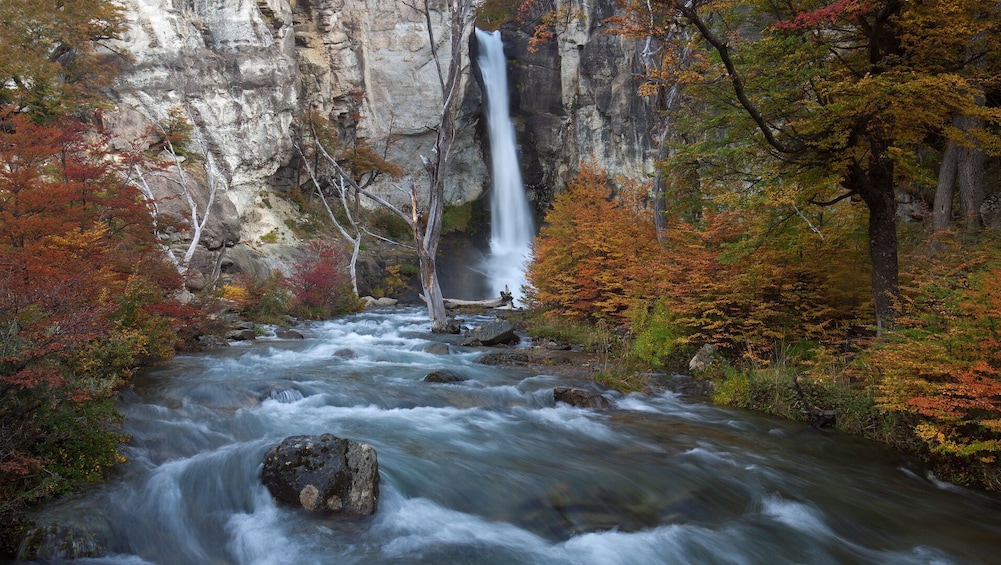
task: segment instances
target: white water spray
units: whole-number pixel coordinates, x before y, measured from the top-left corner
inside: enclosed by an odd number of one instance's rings
[[[489,32],[476,29],[479,50],[478,63],[483,80],[487,101],[487,121],[491,148],[492,178],[490,255],[486,261],[485,268],[493,298],[498,296],[508,286],[516,301],[522,297],[521,288],[525,281],[525,268],[530,255],[530,247],[534,234],[534,227],[520,172],[516,149],[514,129],[510,119],[506,60],[499,31]]]

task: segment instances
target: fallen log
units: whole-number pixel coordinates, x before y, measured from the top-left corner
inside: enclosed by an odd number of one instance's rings
[[[445,309],[472,308],[498,308],[506,306],[513,307],[513,295],[506,286],[505,290],[501,292],[501,296],[498,298],[482,300],[470,300],[450,299],[444,298],[443,301]],[[427,300],[422,293],[418,295],[426,304]]]
[[[453,309],[469,307],[492,308],[497,308],[512,304],[512,300],[501,297],[493,299],[481,300],[444,299],[444,304],[446,309]]]

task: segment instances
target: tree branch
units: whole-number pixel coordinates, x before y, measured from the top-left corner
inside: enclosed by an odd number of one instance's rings
[[[675,3],[675,7],[688,21],[696,26],[700,34],[718,53],[724,65],[731,80],[733,90],[740,104],[752,119],[764,136],[767,143],[777,151],[784,154],[792,154],[802,149],[798,146],[788,146],[777,139],[770,126],[756,106],[751,102],[747,95],[745,86],[731,58],[729,48],[725,41],[716,36],[699,14],[696,5],[683,0]]]
[[[841,201],[853,197],[858,193],[855,191],[849,191],[834,199],[829,201],[818,201],[813,198],[811,198],[807,201],[811,204],[824,207],[830,206],[835,204]]]

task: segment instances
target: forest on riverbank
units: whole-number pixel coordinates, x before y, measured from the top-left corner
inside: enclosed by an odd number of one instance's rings
[[[661,111],[659,165],[652,187],[637,179],[617,179],[586,165],[555,202],[536,241],[529,274],[531,304],[551,317],[625,329],[622,363],[685,370],[693,354],[706,345],[718,362],[702,372],[713,381],[715,402],[798,418],[834,412],[838,428],[924,455],[940,478],[994,490],[1001,488],[1001,356],[1001,251],[998,246],[1001,131],[998,30],[1001,11],[995,2],[853,0],[780,2],[670,1],[620,3],[621,13],[604,21],[607,32],[643,40],[644,96]],[[571,4],[526,3],[521,11],[536,16],[536,41],[550,41],[579,16]],[[609,374],[608,380],[628,388],[629,381]]]
[[[557,327],[564,319],[605,331],[601,350],[620,354],[598,379],[619,389],[642,387],[632,376],[654,369],[684,369],[696,351],[709,344],[716,361],[700,375],[713,381],[713,401],[802,419],[812,409],[835,412],[837,428],[924,455],[942,479],[993,490],[1001,489],[1001,252],[998,241],[1001,124],[999,72],[1001,8],[988,1],[810,0],[786,3],[701,1],[621,2],[621,13],[599,25],[647,46],[637,59],[646,81],[641,92],[658,111],[658,169],[654,179],[615,179],[587,163],[557,198],[536,241],[527,292],[531,308]],[[145,151],[111,150],[97,120],[118,59],[99,47],[123,29],[122,11],[105,1],[51,2],[0,0],[4,18],[0,45],[0,402],[0,524],[18,510],[100,479],[121,460],[114,399],[138,366],[164,359],[219,329],[222,308],[274,324],[290,314],[313,319],[356,308],[343,249],[328,242],[311,246],[289,276],[230,280],[196,298],[182,292],[184,269],[165,251],[157,234],[167,229],[135,171],[174,167]],[[482,13],[534,26],[538,42],[558,41],[561,29],[582,24],[574,3],[488,2]],[[149,134],[184,151],[183,122]],[[385,292],[402,287],[406,273],[387,271]]]

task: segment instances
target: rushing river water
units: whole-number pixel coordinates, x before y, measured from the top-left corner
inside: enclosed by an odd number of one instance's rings
[[[97,562],[173,564],[512,563],[602,564],[607,563],[1001,563],[1001,503],[995,498],[929,481],[892,452],[875,445],[793,423],[689,402],[668,391],[648,396],[610,394],[612,409],[598,412],[553,403],[552,387],[567,381],[514,368],[478,365],[483,351],[452,347],[452,355],[434,355],[423,350],[441,336],[431,336],[423,310],[400,309],[368,312],[303,328],[305,341],[264,340],[205,354],[184,356],[139,378],[122,406],[131,440],[127,470],[101,493],[102,507],[112,524],[114,556]],[[366,442],[377,449],[382,478],[379,511],[369,518],[350,520],[312,515],[275,505],[258,477],[264,452],[287,436],[326,432]],[[428,384],[420,380],[434,369],[447,369],[470,378],[460,384]]]

